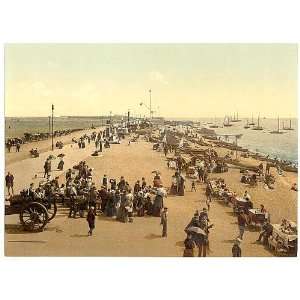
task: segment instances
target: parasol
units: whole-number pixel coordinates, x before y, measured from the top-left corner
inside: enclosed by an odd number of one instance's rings
[[[154,174],[160,175],[161,174],[160,171],[156,170],[155,170],[150,173],[156,173]]]
[[[191,227],[190,227],[186,230],[189,232],[193,232],[197,234],[201,234],[206,236],[206,234],[204,230],[198,227],[193,226]]]
[[[57,159],[56,158],[55,156],[51,154],[51,155],[48,156],[48,159],[53,160]]]
[[[57,156],[61,158],[65,156],[65,154],[61,153]]]

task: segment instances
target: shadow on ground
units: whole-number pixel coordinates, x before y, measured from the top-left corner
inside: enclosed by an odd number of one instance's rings
[[[27,231],[26,232],[21,224],[5,224],[5,230],[6,234],[30,234],[34,232]]]
[[[154,234],[150,234],[146,236],[145,235],[145,239],[151,240],[155,239],[162,238],[161,235]]]

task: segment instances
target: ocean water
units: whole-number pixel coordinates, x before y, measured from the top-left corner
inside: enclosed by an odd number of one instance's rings
[[[280,158],[280,159],[292,161],[297,164],[298,158],[298,119],[292,119],[292,127],[295,130],[284,131],[284,134],[270,134],[269,132],[273,130],[277,130],[278,124],[277,119],[260,119],[260,125],[265,129],[261,131],[252,130],[251,128],[247,129],[242,128],[247,124],[247,119],[242,118],[240,122],[230,123],[234,126],[219,128],[211,128],[218,134],[242,134],[242,137],[238,141],[238,145],[252,151]],[[220,126],[223,126],[224,118],[201,118],[199,119],[189,119],[193,121],[200,121],[206,127],[212,125],[206,123],[210,122],[215,123]],[[289,119],[280,119],[280,130],[282,127],[282,121],[285,127],[289,127]],[[257,119],[254,119],[254,123],[257,123]],[[251,118],[248,118],[249,122],[251,122]],[[233,142],[233,138],[228,141]],[[184,120],[182,119],[173,119],[176,120]]]
[[[5,120],[5,134],[6,138],[11,137],[23,137],[25,132],[34,133],[47,133],[49,130],[49,121],[48,117],[33,117],[18,118],[6,117]],[[64,117],[54,117],[54,130],[75,129],[80,129],[89,128],[93,126],[102,126],[105,121],[99,118],[94,117],[88,118],[82,118],[70,117],[72,118]]]

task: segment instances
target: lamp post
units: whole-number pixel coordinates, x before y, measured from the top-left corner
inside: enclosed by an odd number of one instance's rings
[[[54,125],[53,127],[54,123],[54,106],[52,103],[52,152],[54,149],[54,136],[53,131]]]
[[[51,132],[51,116],[48,116],[48,136],[50,136]]]

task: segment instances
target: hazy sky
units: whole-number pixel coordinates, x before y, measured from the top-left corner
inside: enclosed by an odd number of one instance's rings
[[[108,115],[110,110],[115,114],[124,114],[128,108],[136,114],[148,114],[146,107],[138,105],[142,101],[149,105],[149,89],[151,89],[153,108],[160,116],[175,117],[220,117],[238,111],[240,117],[255,115],[277,117],[278,113],[282,117],[297,116],[297,46],[290,44],[196,44],[77,44],[11,44],[5,46],[5,104],[6,116],[48,116],[53,102],[56,115]]]

